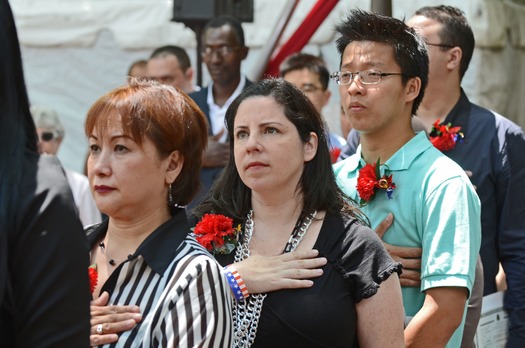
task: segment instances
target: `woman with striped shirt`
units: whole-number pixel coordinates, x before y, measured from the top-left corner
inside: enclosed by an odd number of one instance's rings
[[[232,338],[231,295],[220,266],[191,235],[183,207],[191,200],[198,187],[201,154],[207,142],[207,126],[205,117],[192,100],[183,93],[171,87],[143,81],[132,81],[129,85],[118,88],[101,97],[88,111],[85,128],[89,142],[88,175],[97,207],[110,218],[98,225],[88,228],[87,233],[91,249],[91,263],[96,265],[97,281],[93,286],[93,301],[91,309],[91,345],[109,347],[230,347]],[[120,325],[119,330],[112,326],[116,322]]]

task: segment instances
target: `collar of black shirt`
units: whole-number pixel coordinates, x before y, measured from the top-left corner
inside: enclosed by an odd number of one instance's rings
[[[187,221],[186,214],[184,209],[174,208],[172,218],[164,223],[156,229],[144,240],[130,259],[136,258],[138,255],[142,255],[144,259],[147,263],[157,274],[162,275],[175,256],[179,246],[190,232],[189,226]],[[108,228],[108,219],[99,224],[91,226],[86,229],[86,233],[90,249],[104,237]]]

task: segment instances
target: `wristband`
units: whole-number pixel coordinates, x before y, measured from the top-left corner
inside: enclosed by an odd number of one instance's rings
[[[240,301],[249,296],[249,293],[244,282],[242,278],[234,266],[231,264],[224,267],[224,271],[225,271],[228,282],[232,292],[237,301]]]

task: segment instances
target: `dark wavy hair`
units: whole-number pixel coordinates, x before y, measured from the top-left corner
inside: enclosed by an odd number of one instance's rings
[[[341,58],[347,45],[355,41],[369,41],[386,44],[392,47],[394,58],[401,69],[402,74],[402,81],[405,86],[410,78],[419,77],[421,80],[421,88],[419,94],[414,100],[412,108],[412,114],[416,114],[418,108],[424,95],[424,91],[428,82],[428,74],[429,68],[428,53],[423,39],[416,33],[414,29],[407,26],[403,21],[387,16],[385,16],[375,13],[358,10],[352,10],[343,21],[336,25],[335,30],[341,35],[336,41],[336,45]]]
[[[140,145],[146,137],[152,141],[158,152],[160,158],[165,158],[174,151],[179,151],[184,160],[182,170],[171,186],[171,190],[175,205],[183,206],[188,204],[197,192],[200,184],[200,172],[202,153],[207,144],[207,124],[206,117],[191,98],[176,88],[151,81],[132,79],[129,84],[115,89],[102,96],[92,105],[87,114],[85,125],[85,134],[89,137],[96,126],[103,133],[108,125],[108,120],[115,115],[120,115],[124,132]]]
[[[356,205],[351,205],[351,199],[345,195],[338,186],[333,172],[323,119],[309,100],[299,89],[292,84],[281,79],[265,79],[251,86],[242,92],[233,102],[227,110],[225,119],[229,137],[233,140],[234,121],[240,105],[247,99],[260,96],[272,98],[283,107],[285,116],[295,125],[302,141],[307,142],[310,138],[310,133],[314,132],[318,138],[318,145],[317,152],[312,160],[304,164],[304,169],[296,191],[302,193],[302,207],[301,218],[316,210],[319,211],[324,210],[332,214],[346,213],[358,219],[362,224],[368,224],[367,220]],[[194,210],[196,217],[200,217],[206,213],[219,213],[227,215],[238,221],[244,221],[251,208],[251,190],[242,181],[236,168],[234,156],[234,142],[230,142],[231,151],[229,160],[221,175],[214,184],[208,196],[201,205]]]

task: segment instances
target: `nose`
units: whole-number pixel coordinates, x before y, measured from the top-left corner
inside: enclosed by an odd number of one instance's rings
[[[90,153],[88,159],[88,176],[109,176],[111,173],[111,167],[110,163],[111,163],[108,152],[102,151],[96,153]]]
[[[223,60],[223,58],[221,54],[219,54],[219,52],[215,50],[213,50],[209,57],[209,61],[214,64],[217,64],[222,62]]]
[[[259,151],[260,149],[260,143],[258,135],[254,133],[251,133],[248,138],[246,142],[246,148],[247,152]]]
[[[355,74],[349,84],[345,86],[347,90],[347,92],[351,95],[355,95],[364,94],[366,90],[361,82],[361,81],[358,74]]]

